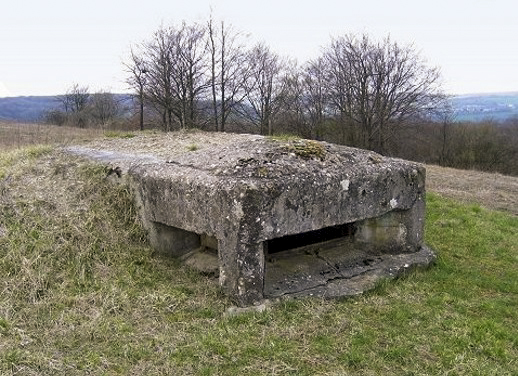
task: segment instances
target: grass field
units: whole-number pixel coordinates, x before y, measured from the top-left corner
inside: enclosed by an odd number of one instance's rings
[[[277,303],[265,312],[228,317],[223,314],[232,303],[220,292],[216,281],[184,267],[174,260],[154,255],[146,242],[127,188],[108,183],[102,168],[68,156],[50,146],[32,146],[0,153],[0,375],[446,375],[518,375],[518,218],[508,213],[487,210],[476,204],[461,204],[434,194],[428,194],[426,241],[439,255],[436,265],[425,271],[417,271],[397,280],[380,284],[376,290],[358,297],[338,300],[307,299]]]
[[[75,127],[43,125],[41,124],[15,124],[0,121],[0,152],[19,148],[36,144],[58,145],[62,145],[89,140],[103,136],[103,131],[99,129],[83,129]]]

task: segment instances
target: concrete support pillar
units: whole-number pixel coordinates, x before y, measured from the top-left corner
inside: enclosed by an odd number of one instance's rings
[[[423,244],[424,216],[424,201],[420,196],[409,210],[395,210],[378,217],[366,219],[355,223],[356,230],[354,238],[355,241],[366,244],[369,250],[376,252],[389,253],[404,253],[417,252]]]
[[[264,281],[264,246],[262,242],[251,244],[242,243],[228,239],[223,239],[218,242],[219,257],[220,263],[220,284],[225,292],[236,299],[236,303],[243,306],[253,304],[259,302],[263,299]]]
[[[414,252],[420,249],[424,242],[424,228],[426,211],[425,213],[425,201],[424,194],[419,194],[413,206],[408,210],[402,212],[401,222],[407,230],[404,252]]]

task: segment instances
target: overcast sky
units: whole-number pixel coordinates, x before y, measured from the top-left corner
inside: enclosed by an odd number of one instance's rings
[[[432,1],[400,0],[258,0],[254,1],[238,0],[92,0],[82,1],[60,0],[5,0],[0,11],[0,96],[39,95],[53,95],[63,93],[73,82],[88,87],[92,90],[126,91],[125,78],[122,63],[127,58],[130,46],[149,38],[160,25],[179,24],[183,20],[190,22],[207,20],[212,10],[215,20],[223,20],[237,29],[250,34],[250,45],[257,41],[265,41],[275,51],[303,62],[319,55],[322,47],[328,44],[333,36],[364,32],[377,39],[390,35],[393,40],[403,44],[412,43],[431,66],[438,66],[442,72],[445,91],[451,94],[518,91],[518,2],[514,0],[439,0]]]

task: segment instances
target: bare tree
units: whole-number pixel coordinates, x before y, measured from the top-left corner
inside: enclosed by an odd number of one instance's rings
[[[306,94],[305,90],[303,73],[298,66],[293,65],[286,76],[285,81],[285,89],[281,98],[282,102],[280,105],[281,109],[277,117],[279,124],[275,129],[285,132],[298,134],[311,139],[311,133],[308,115],[305,108],[305,100]]]
[[[325,76],[326,66],[325,67],[326,62],[322,57],[306,64],[303,71],[303,81],[304,95],[302,98],[303,106],[308,119],[307,122],[311,138],[319,139],[322,137],[323,127],[327,116],[329,116],[328,105],[327,101],[328,97],[326,90],[326,80]]]
[[[248,64],[250,68],[250,74],[245,82],[246,98],[250,107],[251,111],[243,111],[242,114],[246,117],[254,124],[259,125],[260,134],[273,134],[273,123],[279,111],[282,97],[285,93],[286,85],[286,63],[278,55],[273,52],[264,44],[258,44],[248,53]]]
[[[72,97],[67,94],[63,94],[65,95],[60,95],[56,97],[56,99],[60,104],[62,108],[62,111],[66,114],[71,113],[72,111],[73,106],[72,101]]]
[[[287,131],[295,133],[307,138],[316,139],[323,139],[324,127],[326,122],[332,115],[329,110],[325,71],[325,63],[324,59],[320,58],[309,62],[301,67],[294,65],[289,66],[284,93],[281,98],[282,100],[280,112],[281,124],[285,127]]]
[[[174,118],[181,128],[193,127],[197,122],[200,111],[199,104],[209,86],[207,54],[207,46],[205,38],[206,29],[199,24],[189,25],[184,23],[178,28],[173,27],[161,28],[154,34],[152,40],[144,44],[144,51],[142,59],[137,62],[145,67],[144,95],[162,115],[165,131],[172,130]]]
[[[120,104],[112,93],[104,91],[100,91],[93,94],[90,98],[89,105],[89,109],[92,116],[102,127],[106,126],[109,122],[114,120],[121,112]]]
[[[127,73],[129,73],[129,76],[126,81],[135,92],[135,95],[138,100],[139,110],[139,126],[141,131],[144,130],[144,112],[145,98],[146,76],[147,72],[146,63],[141,53],[137,53],[133,48],[130,55],[130,61],[124,64]]]
[[[64,95],[58,97],[58,99],[61,103],[65,112],[68,113],[76,113],[80,112],[86,108],[90,94],[88,93],[89,89],[86,85],[82,87],[75,83],[70,87]]]
[[[406,120],[413,118],[437,106],[444,100],[439,83],[440,75],[437,69],[428,67],[411,46],[402,47],[388,38],[378,43],[371,41],[367,35],[359,36],[349,35],[334,40],[324,53],[327,66],[328,90],[330,100],[338,115],[338,119],[342,126],[353,126],[359,133],[350,132],[351,140],[355,145],[382,152],[386,152],[386,143],[394,134],[393,129],[404,124]]]
[[[218,48],[216,44],[215,33],[213,25],[212,14],[207,25],[209,41],[208,47],[210,55],[211,81],[210,79],[211,85],[212,103],[213,119],[216,132],[219,131],[219,124],[218,107],[217,100],[218,100],[216,83],[217,79],[217,68],[218,62],[217,58]]]
[[[236,106],[239,106],[243,101],[246,95],[245,84],[249,71],[246,58],[247,58],[244,45],[240,43],[240,33],[236,32],[230,27],[221,22],[219,29],[215,28],[212,18],[210,18],[207,25],[208,35],[209,41],[208,46],[210,54],[212,106],[214,129],[217,131],[225,131],[225,126],[229,116]]]
[[[182,128],[196,126],[199,112],[199,100],[203,96],[210,85],[208,75],[209,66],[207,57],[208,51],[205,37],[206,33],[206,28],[199,24],[188,25],[184,23],[177,34],[176,41],[176,48],[175,52],[178,59],[172,79],[174,83],[174,91],[179,104],[178,111],[176,112]]]
[[[85,112],[90,98],[89,90],[87,86],[81,87],[76,83],[69,88],[64,95],[57,96],[56,98],[62,108],[62,118],[67,123],[81,127],[85,126],[88,120],[88,116]],[[53,116],[57,115],[60,110],[56,110]]]
[[[450,104],[446,100],[444,106],[434,111],[432,120],[438,125],[440,125],[440,137],[439,164],[442,166],[446,166],[450,163],[451,157],[453,151],[451,147],[452,139],[452,128],[454,125],[454,112]]]
[[[144,95],[161,115],[165,132],[172,130],[173,116],[173,108],[175,103],[172,86],[172,78],[175,62],[173,54],[174,42],[176,30],[172,28],[166,28],[162,27],[155,32],[151,40],[143,45],[143,56],[135,63],[145,65],[146,75],[145,90]]]

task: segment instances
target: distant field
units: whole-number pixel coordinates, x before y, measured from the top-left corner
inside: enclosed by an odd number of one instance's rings
[[[53,145],[60,145],[89,140],[103,136],[103,131],[98,129],[83,129],[75,127],[61,127],[48,125],[34,124],[24,124],[0,122],[0,151],[5,150],[10,150],[25,146],[38,144]]]
[[[456,121],[469,121],[473,122],[492,121],[504,121],[518,117],[518,93],[514,92],[507,93],[477,94],[452,96],[451,100],[453,109],[454,109]]]
[[[490,209],[506,211],[518,216],[518,177],[512,176],[508,176],[496,173],[490,173],[471,170],[464,170],[427,165],[427,190],[466,203],[475,203]]]

